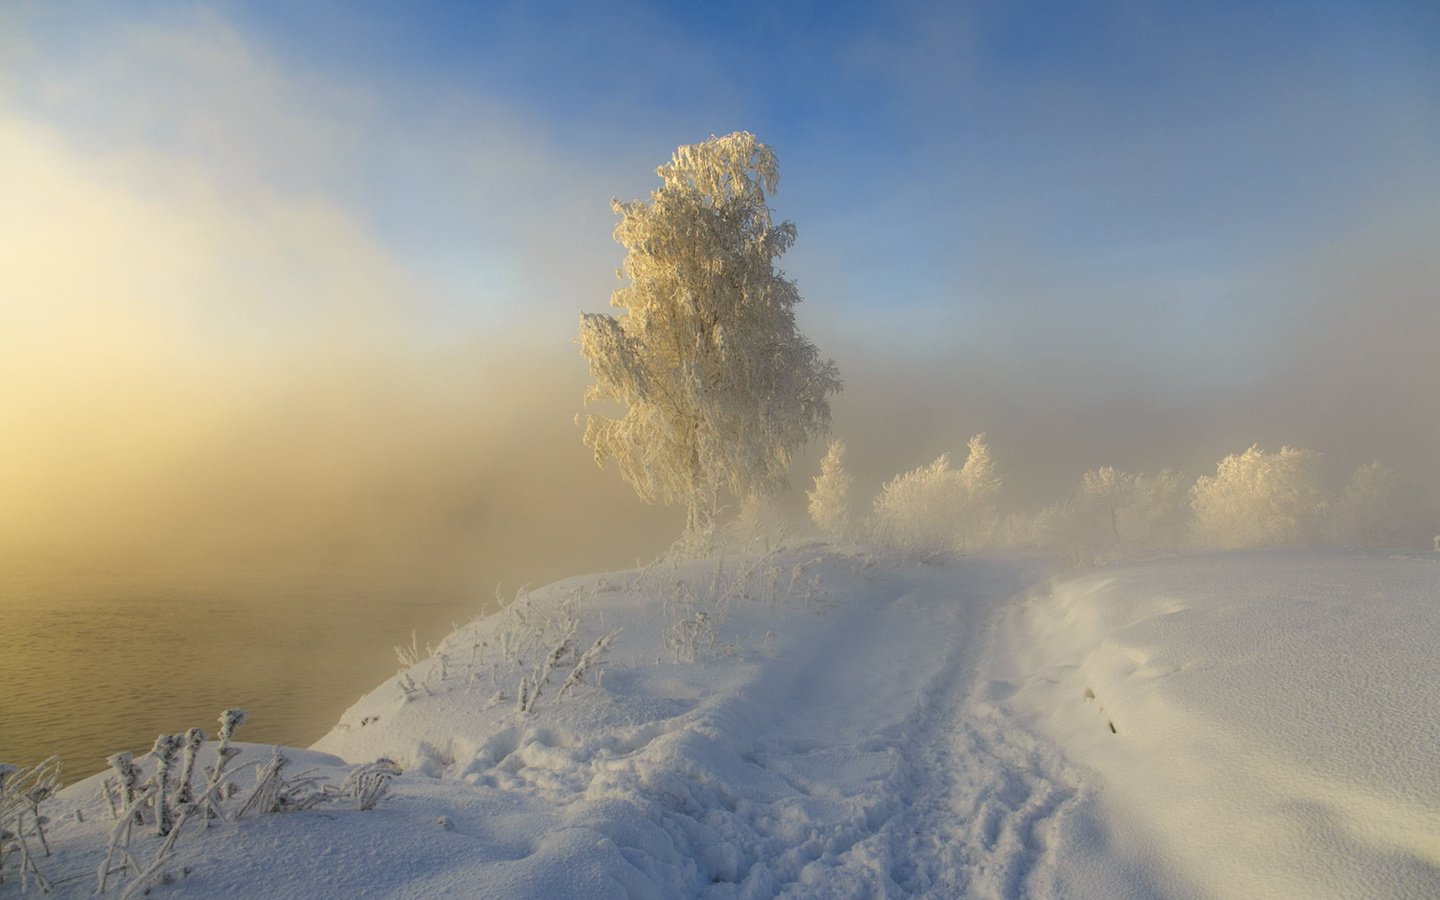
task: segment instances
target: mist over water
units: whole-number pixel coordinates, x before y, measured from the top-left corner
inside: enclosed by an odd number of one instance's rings
[[[669,151],[733,124],[729,105],[643,120],[594,103],[553,122],[471,84],[442,92],[333,73],[203,4],[166,17],[97,18],[93,32],[0,22],[0,161],[7,192],[0,215],[0,449],[0,756],[51,740],[73,747],[101,721],[120,745],[210,721],[223,705],[253,705],[249,738],[307,742],[394,666],[389,649],[415,628],[432,638],[495,592],[654,558],[679,534],[681,513],[641,505],[613,470],[597,471],[573,421],[588,377],[573,341],[578,310],[604,310],[619,260],[608,199],[643,196]],[[1351,71],[1327,57],[1245,77],[1241,93],[1211,95],[1210,52],[1181,72],[1154,119],[1129,120],[1104,104],[1109,92],[1030,83],[1016,95],[980,82],[956,93],[867,44],[844,56],[898,72],[864,72],[865,82],[915,92],[884,103],[927,124],[900,149],[854,149],[852,120],[874,112],[846,107],[844,137],[787,146],[789,116],[749,127],[776,146],[783,173],[774,211],[797,222],[800,242],[783,263],[801,290],[800,329],[838,363],[846,389],[834,401],[834,435],[846,440],[862,509],[884,481],[988,432],[1008,511],[1032,510],[1069,494],[1087,468],[1178,469],[1190,480],[1253,443],[1321,451],[1333,481],[1372,459],[1440,487],[1440,299],[1440,201],[1428,67],[1386,50],[1390,91],[1360,96],[1336,89]],[[962,134],[987,121],[1003,145],[927,130],[948,107],[965,110]],[[823,446],[798,458],[786,509],[797,512]],[[867,133],[889,134],[898,122],[881,116]],[[1358,47],[1340,56],[1374,68]]]
[[[248,708],[253,714],[242,739],[304,746],[321,736],[360,692],[395,672],[393,645],[408,642],[413,628],[421,647],[448,632],[451,621],[467,621],[483,609],[482,599],[462,590],[379,584],[354,571],[309,578],[220,569],[206,574],[1,574],[0,683],[0,758],[26,766],[58,754],[68,783],[104,768],[106,755],[119,751],[147,752],[156,735],[198,726],[214,734],[216,715],[227,707]]]

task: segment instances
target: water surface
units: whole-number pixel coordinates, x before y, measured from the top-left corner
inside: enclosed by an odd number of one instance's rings
[[[465,622],[481,612],[486,598],[477,591],[457,588],[401,588],[356,576],[263,576],[242,572],[155,575],[102,572],[59,575],[0,571],[0,761],[30,765],[52,753],[60,756],[66,783],[103,769],[105,756],[118,750],[147,751],[157,735],[199,726],[213,733],[218,712],[231,705],[246,708],[252,715],[238,736],[244,740],[306,746],[324,734],[352,702],[398,669],[393,647],[418,631],[420,644],[445,636],[452,622]]]

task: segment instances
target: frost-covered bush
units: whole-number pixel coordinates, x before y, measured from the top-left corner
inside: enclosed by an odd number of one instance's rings
[[[999,522],[996,500],[1003,482],[996,472],[986,440],[986,435],[982,432],[969,439],[967,459],[958,476],[965,494],[957,525],[957,548],[963,550],[977,550],[993,547]]]
[[[853,479],[844,466],[845,443],[837,439],[831,442],[821,464],[820,474],[814,478],[814,489],[807,491],[809,516],[816,527],[832,540],[842,540],[850,534],[853,524],[854,508]]]
[[[1419,484],[1377,461],[1357,467],[1331,511],[1330,521],[1333,540],[1340,545],[1363,547],[1424,547],[1440,525],[1440,511],[1433,496]]]
[[[966,464],[959,470],[951,469],[948,454],[943,454],[929,465],[898,476],[885,484],[875,502],[875,537],[881,543],[908,554],[926,557],[949,551],[981,549],[995,544],[999,523],[995,502],[1001,483],[995,471],[983,433],[971,438]]]
[[[1283,446],[1278,453],[1268,454],[1255,444],[1243,453],[1227,456],[1218,464],[1216,476],[1202,476],[1191,490],[1195,540],[1200,546],[1227,549],[1294,544],[1320,538],[1326,504],[1318,478],[1319,454]]]
[[[599,462],[614,458],[624,479],[647,501],[683,505],[687,511],[686,533],[693,539],[711,534],[724,491],[735,497],[773,492],[783,485],[795,449],[829,429],[829,396],[840,389],[837,371],[797,329],[793,307],[802,300],[795,285],[775,269],[775,261],[795,242],[794,224],[773,222],[766,198],[778,186],[778,165],[773,151],[749,133],[739,132],[681,148],[657,172],[664,183],[649,198],[612,205],[620,220],[613,235],[627,250],[621,275],[628,282],[612,294],[611,305],[625,311],[622,315],[582,314],[579,343],[595,380],[585,402],[625,408],[620,415],[588,414],[583,438]]]
[[[951,468],[948,454],[942,454],[930,464],[897,476],[885,484],[875,502],[875,536],[878,542],[907,554],[926,557],[950,551],[955,544],[960,511],[965,501],[966,493],[958,471]]]

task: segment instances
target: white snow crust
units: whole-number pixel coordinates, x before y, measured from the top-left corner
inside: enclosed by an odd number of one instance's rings
[[[360,699],[313,749],[285,751],[338,783],[352,765],[388,756],[405,769],[377,809],[362,812],[342,804],[250,817],[180,837],[174,859],[190,873],[153,889],[151,897],[1124,897],[1440,897],[1440,565],[1432,558],[1322,551],[1228,553],[1052,575],[1041,562],[1015,557],[966,557],[923,565],[864,548],[811,548],[755,558],[715,560],[561,581],[457,630],[432,654]],[[94,872],[112,823],[95,777],[68,788],[50,805],[51,879]],[[517,688],[573,629],[573,639],[528,712],[517,711]],[[618,628],[612,644],[564,697],[560,689],[581,653]],[[93,878],[61,883],[60,896],[91,894]],[[136,837],[136,855],[146,857],[159,839]]]

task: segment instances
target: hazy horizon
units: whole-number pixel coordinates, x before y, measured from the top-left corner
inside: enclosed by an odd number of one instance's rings
[[[681,513],[642,506],[612,471],[597,472],[573,422],[588,377],[573,340],[579,312],[605,310],[620,257],[608,200],[645,196],[674,146],[744,127],[778,151],[782,182],[771,206],[800,230],[783,268],[801,287],[800,328],[838,363],[846,389],[834,402],[834,435],[848,441],[863,503],[889,478],[987,431],[1012,509],[1030,509],[1065,495],[1089,467],[1180,468],[1191,480],[1252,443],[1317,449],[1337,475],[1372,459],[1439,486],[1440,182],[1436,14],[1422,3],[1165,12],[1118,8],[1086,14],[899,4],[889,12],[755,6],[734,23],[655,3],[483,10],[437,3],[415,14],[225,2],[128,6],[19,4],[0,12],[0,154],[8,184],[0,225],[7,258],[0,266],[0,555],[12,566],[226,567],[373,572],[375,578],[507,586],[651,558],[679,533]],[[792,494],[808,485],[822,447],[812,447],[792,473]]]

